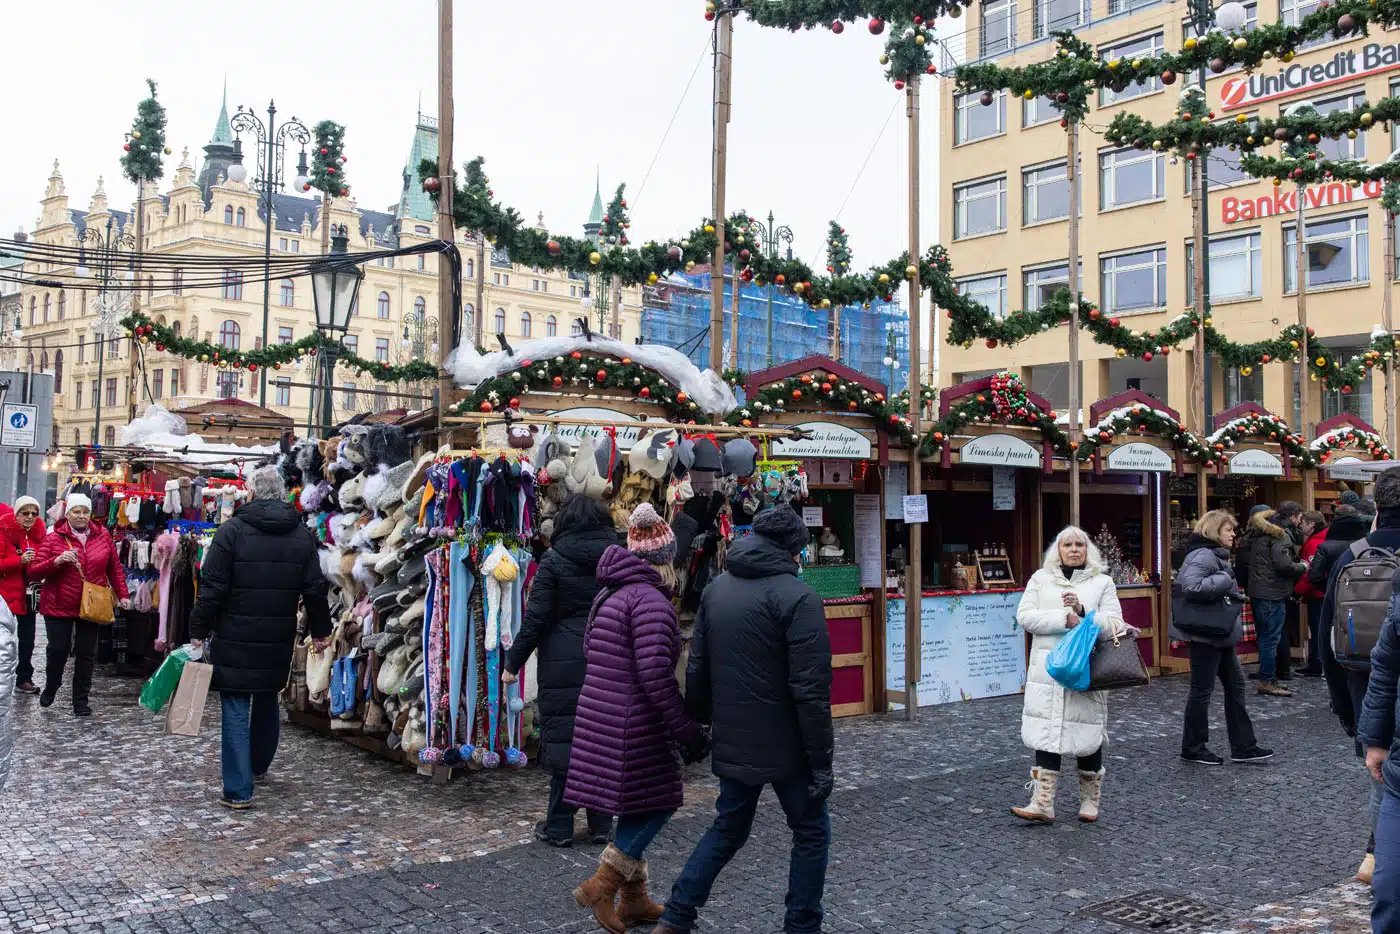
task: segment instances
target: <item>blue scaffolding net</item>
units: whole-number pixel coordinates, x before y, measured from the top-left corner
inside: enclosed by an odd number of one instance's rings
[[[770,365],[769,334],[771,320],[773,366],[815,354],[831,355],[834,311],[814,309],[794,296],[770,286],[760,287],[748,284],[740,288],[738,369],[752,373]],[[642,331],[644,342],[679,348],[700,368],[708,367],[711,272],[698,270],[695,274],[677,274],[643,290]],[[908,314],[898,301],[872,303],[869,309],[854,305],[840,310],[841,361],[857,371],[887,384],[895,394],[906,386],[908,361]],[[727,368],[730,354],[732,275],[726,275],[724,285],[723,359]]]

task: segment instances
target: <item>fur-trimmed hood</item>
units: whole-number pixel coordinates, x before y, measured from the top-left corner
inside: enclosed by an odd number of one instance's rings
[[[1263,510],[1252,515],[1249,520],[1248,529],[1262,535],[1266,535],[1277,538],[1281,538],[1287,535],[1287,530],[1271,521],[1276,514],[1274,510]]]

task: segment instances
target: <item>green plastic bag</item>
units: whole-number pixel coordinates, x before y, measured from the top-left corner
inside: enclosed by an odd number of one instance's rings
[[[167,656],[157,671],[142,687],[139,703],[154,714],[160,712],[173,695],[179,684],[185,663],[191,659],[192,649],[187,645],[176,649]]]

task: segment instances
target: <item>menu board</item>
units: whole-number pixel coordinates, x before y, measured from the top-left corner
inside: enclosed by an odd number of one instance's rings
[[[992,468],[993,476],[992,489],[993,511],[1013,511],[1016,507],[1016,481],[1015,468],[997,466]]]
[[[909,483],[908,470],[908,464],[901,462],[892,462],[888,465],[885,487],[886,491],[885,520],[903,520],[903,495],[907,492]]]
[[[881,519],[880,500],[879,495],[857,494],[854,498],[854,529],[857,561],[860,568],[861,584],[863,588],[880,588],[884,586],[884,557],[881,545]]]
[[[1016,619],[1016,609],[1021,598],[1021,592],[996,592],[959,596],[923,597],[921,615],[922,643],[919,706],[1019,693],[1026,681],[1025,636]],[[886,650],[886,690],[903,691],[905,686],[905,600],[887,601]]]

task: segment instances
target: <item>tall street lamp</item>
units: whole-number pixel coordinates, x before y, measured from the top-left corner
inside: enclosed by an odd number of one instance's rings
[[[750,232],[758,236],[764,251],[771,260],[778,256],[779,244],[784,242],[787,246],[786,255],[787,260],[792,260],[792,251],[793,233],[788,226],[775,227],[775,217],[770,209],[766,225],[761,221],[755,220],[750,226]],[[774,319],[773,284],[769,283],[767,290],[767,366],[771,367],[775,364],[774,347]]]
[[[344,225],[332,228],[331,252],[312,271],[313,297],[318,331],[336,338],[322,349],[324,373],[322,392],[322,430],[328,435],[334,422],[333,399],[335,361],[357,300],[357,295],[365,274],[356,263],[345,261],[349,233]]]
[[[94,443],[100,443],[103,396],[105,392],[104,361],[110,349],[109,342],[116,333],[121,319],[130,309],[130,293],[123,294],[120,285],[113,291],[112,286],[116,282],[120,250],[128,253],[127,268],[121,277],[135,287],[134,259],[132,255],[138,245],[132,235],[117,232],[114,224],[115,218],[110,213],[103,228],[87,226],[75,237],[80,250],[75,275],[81,278],[91,274],[88,265],[90,246],[99,285],[94,318],[91,329],[97,338],[98,376],[95,405]]]
[[[270,100],[266,124],[249,109],[240,106],[229,124],[235,133],[250,132],[255,135],[258,147],[257,160],[257,175],[249,185],[261,195],[265,224],[265,265],[262,332],[262,347],[269,346],[271,259],[272,234],[276,218],[274,199],[276,193],[284,188],[284,167],[287,139],[301,143],[302,149],[294,182],[295,190],[302,190],[307,183],[309,172],[305,148],[311,139],[308,129],[294,116],[280,127],[275,124],[276,104]],[[233,160],[228,169],[228,177],[231,181],[244,182],[248,176],[247,168],[242,164],[241,138],[235,137]],[[260,375],[259,405],[266,406],[267,373],[265,368]]]
[[[887,330],[886,354],[882,361],[888,371],[887,390],[890,396],[895,395],[895,374],[899,367],[899,363],[897,355],[897,343],[894,331],[892,327]],[[911,401],[911,405],[916,403]]]

